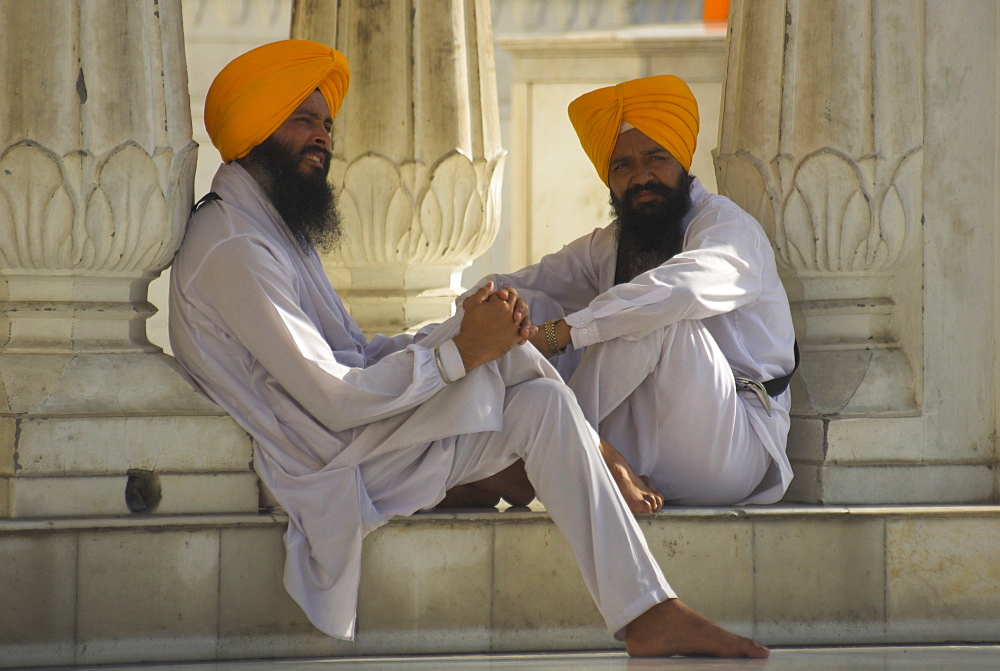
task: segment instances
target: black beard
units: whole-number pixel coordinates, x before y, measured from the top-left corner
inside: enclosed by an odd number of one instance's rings
[[[631,187],[620,201],[611,193],[612,214],[618,219],[615,234],[617,253],[615,284],[627,283],[640,274],[663,263],[681,251],[683,242],[682,220],[692,207],[690,192],[691,176],[686,172],[682,175],[678,189],[654,182]],[[662,200],[648,201],[635,206],[631,204],[634,197],[644,191],[649,191],[662,196]]]
[[[326,179],[330,163],[330,152],[323,150],[325,154],[324,170],[304,175],[299,171],[305,151],[315,152],[318,148],[311,146],[297,154],[293,149],[272,135],[249,153],[240,161],[257,180],[303,251],[308,253],[313,247],[321,253],[328,253],[339,245],[341,237],[341,224],[333,188]]]

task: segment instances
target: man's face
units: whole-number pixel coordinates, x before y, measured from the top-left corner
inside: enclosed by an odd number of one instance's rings
[[[616,284],[630,281],[639,274],[659,265],[672,257],[682,249],[684,235],[682,221],[691,208],[690,183],[691,178],[685,169],[662,147],[636,129],[620,134],[609,165],[609,179],[613,212],[617,222],[615,233],[617,247]]]
[[[297,171],[304,176],[321,174],[325,177],[329,169],[332,120],[326,100],[317,89],[300,105],[270,137],[290,151],[297,161]]]
[[[339,240],[340,224],[333,188],[326,180],[330,165],[330,128],[332,123],[325,100],[317,90],[307,98],[276,131],[242,158],[237,160],[257,181],[296,239],[305,251],[312,245],[321,251],[327,251],[335,247]]]
[[[645,189],[646,185],[659,185],[677,190],[682,184],[685,171],[683,167],[668,151],[638,130],[633,128],[624,132],[619,135],[610,160],[608,178],[611,192],[625,207],[639,210],[644,209],[644,205],[662,201],[665,196],[653,190]]]

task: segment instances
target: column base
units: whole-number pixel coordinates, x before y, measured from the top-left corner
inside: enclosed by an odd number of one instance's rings
[[[912,416],[920,411],[914,393],[915,385],[911,367],[905,352],[899,347],[813,347],[806,345],[802,347],[801,368],[792,381],[792,414],[862,416],[876,414],[884,416]]]
[[[174,514],[253,513],[260,507],[257,479],[252,469],[252,446],[249,436],[220,408],[200,392],[174,359],[165,355],[72,353],[68,354],[2,354],[0,362],[0,518],[79,517],[149,513]]]
[[[876,505],[966,503],[995,502],[997,477],[991,462],[971,460],[959,445],[943,446],[934,453],[932,462],[923,456],[923,416],[909,417],[811,418],[793,417],[788,444],[788,452],[795,476],[783,500],[789,502],[833,504],[872,504]]]

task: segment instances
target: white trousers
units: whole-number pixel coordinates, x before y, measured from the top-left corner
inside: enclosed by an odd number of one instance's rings
[[[499,367],[505,380],[512,382],[505,396],[502,430],[461,435],[450,441],[441,441],[423,451],[418,459],[406,456],[407,450],[390,453],[361,464],[362,477],[372,502],[385,514],[408,514],[416,490],[424,492],[423,507],[433,506],[452,487],[485,478],[502,470],[518,459],[523,459],[528,477],[545,508],[570,545],[585,582],[610,631],[621,639],[626,625],[655,604],[676,596],[653,558],[641,532],[599,454],[597,433],[586,421],[572,393],[562,382],[544,377],[527,378],[507,361]],[[446,480],[442,479],[436,494],[426,486],[445,462],[450,462]],[[523,350],[510,358],[528,362],[540,360],[534,350]],[[407,465],[401,459],[412,459]]]
[[[751,394],[748,398],[736,393],[731,366],[702,322],[686,319],[636,340],[616,339],[588,347],[575,369],[560,366],[586,417],[612,445],[616,447],[639,474],[649,476],[670,505],[731,505],[743,502],[755,492],[771,465],[771,458],[751,423],[751,413],[761,422],[760,404]],[[788,413],[776,404],[774,411],[783,417]]]

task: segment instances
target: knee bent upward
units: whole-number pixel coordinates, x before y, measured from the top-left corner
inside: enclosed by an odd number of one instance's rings
[[[505,407],[506,412],[513,405],[519,406],[519,411],[525,415],[541,415],[548,411],[551,407],[564,407],[569,406],[575,410],[577,405],[573,392],[562,382],[547,378],[535,378],[508,388]]]
[[[593,431],[589,428],[572,391],[562,382],[541,377],[508,388],[504,414],[504,430],[521,456],[525,456],[531,445],[544,443],[549,451],[577,447],[593,442],[592,448],[597,449],[596,435],[591,438]]]

